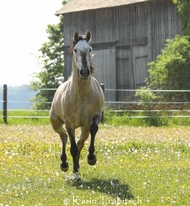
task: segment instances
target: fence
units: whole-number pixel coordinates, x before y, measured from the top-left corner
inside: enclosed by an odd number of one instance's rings
[[[121,92],[123,93],[126,92],[126,97],[130,96],[130,98],[125,99],[121,100],[117,100],[117,94],[116,96],[116,100],[114,101],[109,101],[105,99],[105,106],[109,108],[111,113],[127,113],[129,114],[125,117],[128,118],[148,118],[152,117],[152,114],[156,114],[155,117],[164,117],[159,115],[163,112],[164,112],[168,115],[165,116],[172,118],[176,117],[185,118],[190,118],[190,102],[185,102],[181,101],[175,102],[172,101],[168,102],[161,101],[153,102],[142,102],[144,103],[137,101],[134,94],[138,90],[134,89],[110,89],[104,88],[104,84],[101,84],[101,86],[106,96],[110,95],[106,95],[107,93],[114,92],[114,94]],[[20,102],[15,99],[14,100],[10,100],[6,97],[8,97],[8,89],[7,85],[3,85],[3,101],[0,101],[1,102],[3,103],[3,121],[6,125],[8,123],[7,118],[49,118],[49,116],[42,116],[44,115],[39,116],[37,113],[49,111],[50,110],[40,110],[28,109],[22,110],[14,109],[10,110],[15,112],[22,111],[29,111],[36,112],[36,114],[36,116],[24,115],[7,115],[8,110],[7,105],[10,102]],[[151,90],[149,91],[156,92],[190,92],[190,90]],[[165,105],[166,109],[161,109],[160,110],[159,105]],[[57,90],[53,88],[49,89],[42,89],[45,90]],[[46,103],[48,104],[52,102],[40,102],[42,103]],[[26,103],[30,103],[29,99]],[[145,109],[144,105],[148,105]],[[131,95],[127,94],[131,93]],[[141,113],[141,115],[137,114]],[[33,102],[36,103],[38,102]]]

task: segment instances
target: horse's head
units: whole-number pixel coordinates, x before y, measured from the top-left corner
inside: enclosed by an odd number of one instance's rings
[[[92,59],[91,51],[92,49],[88,43],[91,39],[92,36],[90,31],[87,31],[85,35],[79,35],[78,31],[75,31],[73,35],[73,53],[74,63],[77,69],[78,69],[78,73],[81,79],[88,79],[88,78],[92,71],[91,66],[91,57]]]

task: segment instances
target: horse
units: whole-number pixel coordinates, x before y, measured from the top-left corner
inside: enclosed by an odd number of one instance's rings
[[[71,75],[68,80],[61,84],[56,91],[51,105],[50,114],[50,118],[51,124],[55,132],[59,134],[62,142],[62,152],[60,157],[61,161],[60,167],[63,172],[67,171],[69,167],[67,160],[66,150],[66,146],[68,135],[71,143],[70,152],[72,156],[73,164],[73,173],[75,178],[80,178],[79,163],[80,153],[84,145],[85,140],[91,135],[90,144],[88,151],[87,161],[89,165],[94,165],[96,162],[96,155],[94,154],[95,150],[94,144],[95,140],[95,136],[98,130],[98,125],[101,120],[103,111],[104,103],[104,95],[102,90],[97,80],[92,76],[94,72],[94,64],[92,60],[93,55],[91,46],[89,44],[92,38],[92,33],[88,29],[85,34],[79,35],[78,31],[75,31],[73,35],[73,42],[69,50],[73,54],[72,63],[72,71]],[[78,141],[76,144],[75,135],[75,129],[80,127],[81,133]],[[63,125],[66,125],[64,130]]]

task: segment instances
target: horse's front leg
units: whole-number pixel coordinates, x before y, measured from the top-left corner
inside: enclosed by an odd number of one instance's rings
[[[52,109],[50,118],[52,126],[54,130],[54,131],[58,133],[61,139],[62,143],[62,153],[60,158],[62,162],[61,161],[60,167],[62,171],[66,172],[68,170],[69,166],[67,162],[66,149],[67,140],[67,136],[66,132],[63,128],[62,126],[64,123],[58,116],[54,115],[53,111]]]
[[[88,164],[92,165],[96,164],[96,155],[94,153],[95,149],[94,146],[95,136],[98,130],[98,124],[99,120],[97,116],[96,115],[93,119],[93,121],[90,127],[91,140],[89,150],[88,158],[87,161],[88,159]]]
[[[71,145],[70,152],[72,156],[73,160],[73,172],[76,178],[79,178],[79,170],[78,166],[77,161],[78,147],[75,140],[75,128],[67,124],[66,123],[66,128],[70,139]]]
[[[84,145],[84,143],[88,137],[89,135],[90,130],[90,126],[83,126],[85,127],[81,127],[81,133],[79,141],[77,142],[78,148],[77,161],[78,169],[80,166],[79,165],[80,153]]]
[[[60,167],[62,171],[66,172],[68,170],[69,166],[67,161],[66,150],[67,136],[66,132],[63,130],[63,133],[60,134],[60,136],[62,143],[62,153],[60,158],[62,162],[61,161]]]

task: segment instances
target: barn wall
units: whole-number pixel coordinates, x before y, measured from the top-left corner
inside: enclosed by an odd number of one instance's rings
[[[71,43],[72,36],[75,30],[79,30],[79,33],[84,33],[88,28],[92,33],[92,40],[91,44],[94,50],[97,54],[94,60],[96,60],[98,74],[96,76],[99,82],[103,82],[107,85],[106,88],[131,89],[138,88],[144,84],[144,78],[148,77],[148,70],[147,63],[156,59],[156,57],[164,47],[166,38],[174,38],[176,34],[181,33],[180,24],[180,20],[176,14],[177,12],[176,6],[172,2],[172,0],[154,0],[150,1],[129,5],[112,8],[98,9],[66,14],[64,16],[65,64],[65,78],[67,79],[71,72],[71,54],[68,54],[67,50]],[[121,93],[107,96],[111,99],[116,98],[120,100],[125,98],[124,94]],[[113,55],[107,55],[111,51],[115,50],[115,59],[113,64]],[[101,51],[107,56],[101,56]],[[115,75],[114,79],[111,75]]]
[[[95,71],[94,77],[100,82],[98,83],[103,83],[107,86],[105,87],[111,89],[116,89],[116,73],[115,66],[116,62],[115,53],[115,47],[111,47],[108,49],[95,50],[94,63],[95,61],[97,65],[97,69]],[[110,101],[114,101],[116,98],[116,93],[115,91],[105,92],[105,99]]]

